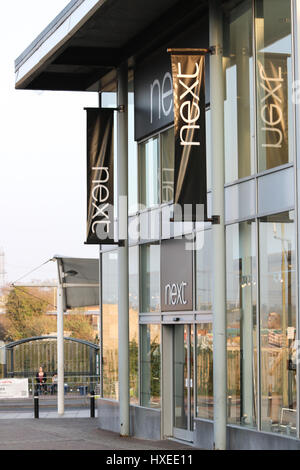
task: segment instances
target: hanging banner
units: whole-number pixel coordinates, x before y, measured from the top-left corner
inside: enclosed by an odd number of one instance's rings
[[[258,81],[257,85],[258,89],[258,132],[259,158],[262,169],[269,169],[289,162],[288,127],[288,73],[287,60],[290,55],[277,53],[258,53]]]
[[[87,244],[110,244],[115,243],[114,238],[114,163],[113,140],[113,129],[114,109],[92,108],[87,108],[87,199]]]
[[[206,170],[206,141],[205,118],[205,54],[186,51],[177,53],[171,51],[174,104],[175,163],[174,180],[174,203],[182,208],[182,220],[191,221],[207,220],[207,193]],[[181,216],[175,212],[174,217],[177,221]]]

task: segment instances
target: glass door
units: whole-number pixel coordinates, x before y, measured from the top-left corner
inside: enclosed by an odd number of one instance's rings
[[[193,329],[192,325],[174,325],[173,344],[173,369],[174,373],[173,390],[173,435],[177,438],[192,442],[193,440],[193,411],[194,395],[193,393],[194,353]]]

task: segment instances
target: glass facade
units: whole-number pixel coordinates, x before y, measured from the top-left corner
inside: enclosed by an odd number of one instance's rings
[[[244,0],[237,7],[224,10],[224,74],[225,96],[224,102],[225,132],[226,270],[227,424],[294,436],[297,432],[297,379],[295,362],[297,331],[296,228],[293,187],[294,169],[294,119],[291,95],[293,60],[291,29],[291,2],[286,0]],[[191,427],[195,419],[214,420],[213,387],[213,243],[211,227],[207,224],[202,232],[196,223],[192,229],[196,239],[193,263],[193,308],[189,311],[161,312],[161,256],[163,233],[160,225],[150,244],[147,237],[130,248],[129,273],[130,332],[130,402],[149,408],[161,408],[161,389],[165,388],[162,366],[165,349],[164,329],[172,327],[172,345],[168,344],[168,352],[172,351],[172,382],[169,395],[173,398],[172,425],[181,430]],[[133,164],[137,167],[132,174],[138,184],[139,201],[148,210],[160,204],[172,204],[174,189],[174,128],[169,126],[138,144],[138,156]],[[111,260],[106,252],[103,257],[103,319],[104,397],[117,399],[117,303],[116,254]],[[211,143],[210,110],[208,106],[206,113],[208,192],[211,188]]]
[[[256,339],[257,335],[256,320],[256,290],[257,280],[256,257],[256,223],[249,221],[226,226],[226,264],[227,272],[226,276],[227,298],[227,351],[228,411],[228,422],[252,427],[256,425],[256,392],[254,387],[256,372],[257,352]]]
[[[103,386],[103,397],[118,400],[119,393],[118,392],[118,256],[116,251],[106,253],[102,255],[102,335],[103,372],[102,376]]]
[[[196,259],[196,310],[207,313],[207,312],[212,313],[212,240],[212,234],[211,230],[204,230],[196,233],[196,241],[197,249],[195,253]]]
[[[289,212],[260,219],[259,225],[260,245],[260,334],[261,356],[261,404],[262,428],[266,430],[292,434],[296,433],[296,411],[297,407],[296,386],[296,372],[294,359],[295,351],[296,327],[296,300],[295,239],[294,214]]]
[[[139,163],[140,195],[140,201],[141,205],[147,208],[157,205],[160,201],[160,177],[159,154],[159,139],[155,136],[144,143],[139,145]]]
[[[129,214],[135,213],[138,209],[138,178],[137,149],[137,145],[134,139],[134,103],[133,82],[129,82],[128,105],[128,208]]]
[[[253,102],[253,70],[252,25],[252,0],[247,0],[242,3],[225,17],[224,28],[224,53],[225,81],[225,99],[224,103],[225,133],[225,181],[229,182],[246,177],[254,173],[255,169],[254,161],[253,130],[254,125]]]
[[[255,32],[256,54],[257,120],[257,137],[258,165],[259,171],[270,169],[287,163],[293,160],[293,148],[292,101],[291,97],[292,85],[292,61],[291,54],[292,50],[291,27],[291,0],[255,0]]]
[[[161,178],[162,182],[161,193],[161,202],[164,203],[173,202],[174,192],[174,127],[166,131],[161,134],[161,162],[162,160],[161,169]]]
[[[213,340],[212,323],[201,323],[196,325],[196,394],[196,415],[198,418],[213,419]]]
[[[160,244],[147,244],[140,247],[141,253],[140,265],[141,269],[141,312],[158,312],[160,309]]]
[[[161,400],[161,325],[152,324],[150,325],[142,325],[141,328],[141,400],[141,406],[152,408],[160,408]]]
[[[138,355],[139,347],[139,277],[139,264],[138,247],[134,246],[129,248],[129,358],[130,364],[129,368],[130,374],[130,402],[134,404],[139,404],[139,353]]]

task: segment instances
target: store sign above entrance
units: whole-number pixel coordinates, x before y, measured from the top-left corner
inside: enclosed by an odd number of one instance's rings
[[[114,166],[113,143],[113,129],[114,109],[92,108],[87,108],[87,199],[87,244],[115,244],[114,237]]]
[[[193,308],[193,276],[192,272],[193,266],[193,250],[186,250],[186,244],[184,239],[173,239],[171,240],[163,240],[161,246],[161,309],[163,312],[178,311],[191,311]]]
[[[206,169],[206,139],[205,116],[205,55],[210,51],[204,50],[168,49],[171,55],[174,102],[174,126],[175,148],[174,189],[174,202],[181,210],[173,215],[177,220],[196,221],[202,221],[207,219],[207,192]]]

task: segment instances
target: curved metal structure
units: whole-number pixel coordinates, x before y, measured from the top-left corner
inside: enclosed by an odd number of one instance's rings
[[[57,335],[42,336],[30,337],[11,342],[0,348],[5,350],[4,373],[5,376],[23,376],[32,375],[34,371],[41,363],[47,365],[48,372],[58,369],[57,368],[56,347],[50,346],[53,340],[57,341]],[[66,354],[65,365],[68,375],[72,376],[91,375],[89,376],[99,375],[99,356],[100,346],[89,341],[71,337],[64,337],[64,342],[69,342],[69,346]],[[23,348],[24,344],[34,343],[40,341],[40,348],[32,347],[28,350]],[[76,343],[77,345],[71,346],[71,343]],[[82,345],[85,349],[80,349]],[[22,349],[19,349],[20,345]]]
[[[56,339],[57,341],[57,336],[40,336],[36,337],[31,337],[23,339],[6,344],[6,345],[2,347],[6,349],[10,349],[21,344],[34,341],[48,339]],[[88,342],[88,341],[75,338],[71,337],[64,337],[64,340],[72,341],[83,344],[87,346],[96,350],[99,350],[100,347],[94,343]]]

